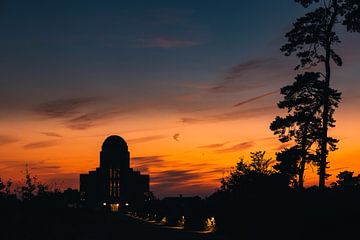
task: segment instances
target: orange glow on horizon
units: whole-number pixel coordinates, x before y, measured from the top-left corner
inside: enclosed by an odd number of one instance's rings
[[[109,135],[116,134],[121,136],[128,142],[130,154],[133,159],[130,164],[134,168],[150,174],[151,188],[156,195],[195,194],[209,195],[219,187],[220,179],[228,174],[231,169],[241,157],[248,159],[250,151],[267,150],[267,157],[273,157],[282,145],[267,127],[276,114],[270,113],[261,116],[229,121],[212,121],[195,124],[186,124],[179,121],[176,115],[147,116],[146,119],[141,116],[124,119],[114,119],[104,124],[82,131],[70,130],[55,121],[49,121],[45,124],[36,120],[25,122],[19,129],[16,121],[8,122],[6,126],[13,126],[2,130],[5,135],[21,136],[18,141],[0,146],[0,166],[2,179],[11,179],[18,181],[23,178],[26,163],[32,173],[38,176],[40,180],[51,183],[55,182],[62,187],[78,187],[79,174],[94,169],[99,166],[99,154],[102,142]],[[356,113],[351,115],[345,108],[337,113],[337,127],[330,133],[340,139],[339,150],[329,155],[331,169],[327,171],[332,174],[327,183],[334,181],[337,172],[347,169],[358,172],[360,168],[359,155],[358,151],[360,143],[356,141],[360,126],[352,124],[360,121],[360,114]],[[306,176],[307,185],[317,184],[316,171],[309,167]],[[42,134],[48,130],[59,135],[51,134]],[[177,139],[173,138],[174,134],[178,134]]]

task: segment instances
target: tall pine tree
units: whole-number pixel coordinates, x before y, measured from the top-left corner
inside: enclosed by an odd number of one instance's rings
[[[334,47],[341,42],[336,32],[336,25],[345,25],[347,32],[360,32],[360,0],[294,0],[306,8],[312,6],[314,10],[297,19],[292,28],[286,35],[288,42],[280,49],[288,56],[294,53],[300,59],[300,63],[295,69],[311,67],[322,67],[323,71],[321,74],[324,87],[321,94],[322,100],[322,117],[322,126],[320,146],[319,175],[319,188],[325,188],[327,160],[329,145],[331,149],[331,138],[328,137],[328,129],[333,123],[330,122],[332,113],[330,97],[331,90],[330,88],[332,67],[331,62],[333,62],[338,66],[342,66],[342,59],[335,51]]]

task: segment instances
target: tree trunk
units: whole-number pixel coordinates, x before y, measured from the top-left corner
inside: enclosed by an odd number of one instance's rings
[[[319,167],[319,188],[324,189],[326,185],[326,176],[327,158],[328,152],[327,148],[328,138],[328,129],[330,104],[329,97],[329,91],[331,75],[331,67],[330,63],[331,57],[331,36],[332,30],[335,24],[338,13],[338,4],[337,0],[334,0],[332,3],[333,11],[329,22],[327,26],[326,36],[325,53],[325,78],[323,96],[323,107],[322,120],[323,122],[321,138],[321,151]]]
[[[325,83],[323,97],[323,102],[324,108],[323,106],[322,120],[323,122],[321,138],[321,152],[319,168],[319,186],[320,190],[325,188],[326,180],[326,172],[327,158],[328,152],[327,148],[328,138],[328,131],[329,109],[329,90],[328,92],[329,87],[331,71],[330,66],[330,58],[331,57],[327,56],[331,54],[326,53],[326,62],[325,64],[326,68]]]
[[[302,139],[301,148],[301,160],[300,164],[299,173],[298,187],[301,189],[305,188],[304,187],[304,174],[306,162],[307,151],[306,147],[307,139],[308,121],[304,128],[302,135],[303,135]]]

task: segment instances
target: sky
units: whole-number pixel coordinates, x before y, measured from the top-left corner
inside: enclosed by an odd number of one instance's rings
[[[101,144],[108,135],[120,135],[128,142],[132,167],[150,175],[151,189],[156,196],[189,195],[207,196],[219,187],[220,179],[228,174],[242,156],[247,160],[251,151],[265,150],[268,157],[275,157],[274,153],[289,145],[280,143],[269,129],[269,125],[276,115],[285,115],[275,106],[281,98],[279,88],[292,82],[297,73],[293,70],[297,63],[296,58],[283,56],[279,49],[286,41],[284,34],[291,29],[292,22],[307,11],[293,1],[283,0],[204,1],[200,0],[104,1],[48,1],[2,0],[0,7],[0,177],[18,182],[23,179],[26,167],[42,181],[58,187],[79,187],[79,174],[98,168]],[[343,100],[335,115],[338,124],[329,134],[341,140],[338,150],[330,155],[329,184],[338,172],[347,169],[360,173],[360,158],[358,137],[360,116],[358,109],[360,98],[359,88],[360,62],[359,36],[348,34],[339,28],[342,43],[336,47],[345,62],[343,67],[334,69],[333,87],[343,92]],[[308,166],[305,178],[307,185],[317,184],[316,169]]]

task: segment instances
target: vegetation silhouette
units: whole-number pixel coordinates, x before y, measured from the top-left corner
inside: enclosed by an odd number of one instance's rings
[[[289,149],[285,149],[278,157],[282,158],[282,168],[285,168],[285,161],[290,161],[289,167],[295,168],[290,170],[294,176],[297,175],[298,179],[293,178],[295,187],[304,188],[304,175],[306,163],[312,163],[318,166],[321,152],[322,130],[322,94],[324,90],[324,82],[320,79],[321,73],[317,72],[305,72],[304,74],[300,74],[295,78],[295,82],[291,85],[286,86],[281,89],[281,93],[285,98],[277,104],[280,109],[286,109],[289,114],[285,117],[281,117],[277,116],[270,126],[270,128],[275,134],[279,136],[279,140],[284,143],[294,141],[294,146]],[[329,93],[329,101],[331,105],[331,113],[328,123],[329,127],[334,127],[335,121],[332,115],[341,98],[341,94],[337,91],[332,89],[328,89]],[[329,149],[332,151],[336,150],[336,144],[338,140],[334,138],[328,138]],[[284,156],[290,157],[288,160]]]
[[[287,56],[294,54],[299,58],[300,62],[295,69],[297,70],[301,68],[305,69],[313,67],[323,68],[324,72],[319,73],[322,78],[323,86],[319,103],[321,103],[321,137],[318,141],[319,147],[319,188],[325,189],[326,172],[327,164],[328,147],[332,148],[334,143],[333,139],[328,137],[328,128],[334,126],[333,114],[335,110],[331,98],[331,92],[333,91],[330,86],[332,67],[331,62],[338,66],[342,66],[343,62],[341,57],[336,53],[335,48],[341,41],[336,31],[338,30],[337,25],[343,25],[348,32],[360,32],[360,17],[359,0],[294,0],[306,8],[311,7],[312,11],[297,19],[292,28],[286,35],[288,42],[281,47],[281,51]],[[302,161],[303,166],[306,160]]]

